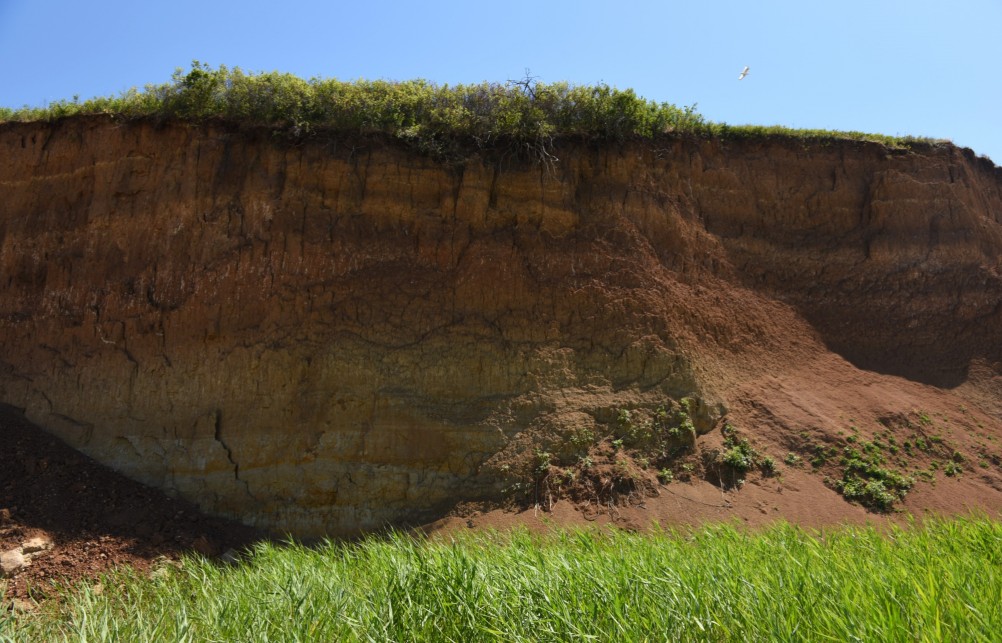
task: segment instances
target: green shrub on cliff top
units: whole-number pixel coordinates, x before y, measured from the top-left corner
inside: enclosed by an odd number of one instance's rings
[[[550,139],[560,136],[621,140],[634,137],[648,138],[669,133],[739,138],[769,136],[870,140],[893,145],[909,144],[916,139],[899,139],[878,135],[739,126],[709,123],[692,107],[683,108],[638,97],[632,90],[621,90],[604,85],[576,86],[564,82],[542,83],[528,77],[518,81],[450,86],[415,80],[401,82],[315,78],[307,80],[283,72],[250,73],[221,66],[217,70],[196,60],[189,71],[177,69],[169,82],[129,90],[116,97],[64,100],[39,108],[0,108],[0,122],[50,120],[76,115],[111,114],[122,117],[194,120],[221,119],[245,125],[275,127],[295,136],[305,136],[320,130],[354,133],[382,133],[394,135],[428,153],[443,153],[459,140],[482,148],[523,149],[534,155],[544,152]]]
[[[250,124],[297,127],[302,131],[318,128],[411,135],[422,132],[467,136],[488,141],[496,137],[532,138],[558,135],[582,135],[603,137],[648,136],[674,129],[696,130],[705,126],[703,119],[692,109],[640,99],[632,90],[619,90],[605,85],[576,87],[567,83],[544,84],[529,78],[519,81],[449,86],[417,80],[399,82],[313,78],[308,81],[284,72],[250,73],[221,66],[217,69],[195,61],[189,71],[176,70],[169,82],[128,91],[117,97],[55,102],[44,108],[3,109],[0,116],[4,120],[44,120],[79,114],[109,113],[129,117],[159,117],[192,120],[223,118]]]

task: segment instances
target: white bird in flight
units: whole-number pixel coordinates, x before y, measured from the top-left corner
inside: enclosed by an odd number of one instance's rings
[[[745,66],[743,70],[741,72],[739,76],[738,80],[743,80],[748,74],[750,70],[750,66]]]

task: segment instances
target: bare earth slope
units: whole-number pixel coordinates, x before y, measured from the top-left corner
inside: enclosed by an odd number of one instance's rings
[[[1002,174],[991,163],[948,145],[904,150],[851,142],[673,140],[602,146],[563,142],[554,151],[560,161],[541,165],[470,160],[461,168],[436,164],[379,138],[289,144],[269,134],[206,126],[74,120],[0,127],[0,347],[0,398],[73,447],[128,476],[189,500],[210,513],[298,535],[341,534],[443,516],[461,503],[510,497],[553,509],[556,470],[605,479],[586,459],[613,447],[623,409],[644,416],[689,397],[697,444],[671,471],[689,483],[650,486],[641,453],[622,451],[626,476],[611,451],[609,480],[627,479],[632,501],[610,509],[608,497],[568,494],[584,514],[683,521],[730,511],[799,516],[807,523],[870,513],[838,495],[845,450],[864,445],[917,483],[898,506],[910,509],[1002,508],[998,441],[1002,436],[1002,276]],[[779,475],[715,476],[707,454],[728,449],[725,424],[781,464]]]

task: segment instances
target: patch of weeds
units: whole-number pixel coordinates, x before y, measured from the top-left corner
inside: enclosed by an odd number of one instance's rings
[[[653,412],[640,410],[633,412],[622,408],[617,415],[616,439],[624,446],[643,452],[655,461],[668,459],[694,447],[696,438],[696,429],[692,419],[692,410],[695,403],[693,399],[686,397],[676,402],[670,401],[657,407]]]
[[[794,467],[799,466],[802,461],[802,458],[794,452],[789,452],[784,458],[784,463],[789,466]]]
[[[813,454],[808,462],[816,469],[818,469],[826,465],[829,459],[834,458],[837,454],[837,450],[833,447],[827,447],[824,445],[816,444],[809,447]]]
[[[721,454],[719,461],[737,471],[744,472],[752,468],[755,463],[757,455],[755,451],[750,446],[746,440],[743,440],[733,445]]]
[[[881,453],[884,445],[878,440],[872,440],[874,441],[861,443],[861,447],[865,453],[873,457],[882,461],[882,457]]]
[[[770,456],[761,454],[753,447],[747,439],[739,436],[736,429],[728,423],[724,425],[722,432],[725,438],[722,452],[714,450],[704,455],[706,462],[715,470],[721,484],[727,484],[739,486],[744,483],[744,477],[750,471],[757,468],[766,476],[776,475],[778,469],[775,459]]]
[[[948,461],[943,468],[944,474],[950,477],[958,476],[963,473],[963,467],[955,461]]]
[[[887,488],[883,481],[874,479],[870,480],[857,477],[851,477],[835,482],[835,486],[847,500],[858,501],[862,504],[885,511],[889,509],[899,497]]]
[[[672,470],[667,468],[663,468],[658,472],[657,476],[659,481],[663,484],[667,484],[671,483],[674,479],[674,474]]]
[[[542,475],[547,473],[550,467],[553,456],[549,452],[541,450],[537,450],[535,454],[534,463],[534,472],[538,475]]]
[[[502,494],[507,495],[515,495],[515,496],[523,494],[527,492],[531,489],[531,485],[529,483],[522,481],[516,481],[509,485],[502,488]]]
[[[620,458],[616,460],[614,468],[614,476],[621,482],[625,482],[632,487],[641,477],[640,472],[632,461],[625,458]]]
[[[596,441],[596,436],[594,432],[587,428],[576,428],[571,434],[569,438],[570,444],[576,449],[580,451],[587,451]]]
[[[883,511],[890,509],[895,502],[903,498],[907,492],[914,485],[914,480],[910,477],[884,467],[884,460],[879,447],[873,443],[863,442],[860,450],[850,444],[845,447],[840,462],[843,472],[842,478],[834,482],[833,486],[848,500],[858,502],[868,507]]]

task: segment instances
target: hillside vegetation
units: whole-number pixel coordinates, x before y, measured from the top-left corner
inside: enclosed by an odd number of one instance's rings
[[[57,101],[45,107],[0,108],[0,121],[33,121],[58,119],[76,115],[108,114],[129,119],[151,118],[196,121],[221,119],[247,126],[265,126],[279,129],[294,137],[307,137],[321,132],[382,133],[396,137],[433,156],[450,155],[472,144],[475,148],[528,152],[530,157],[546,159],[548,144],[554,137],[577,137],[602,140],[655,137],[667,134],[735,138],[765,136],[865,140],[897,147],[930,140],[872,134],[818,130],[796,130],[775,126],[735,126],[709,122],[692,107],[682,107],[643,99],[630,89],[620,90],[607,85],[577,86],[564,82],[542,83],[530,77],[515,81],[448,86],[421,80],[402,81],[368,80],[345,81],[323,78],[303,79],[285,72],[250,73],[221,66],[215,69],[195,61],[189,71],[177,69],[169,82],[131,89],[118,96]]]

